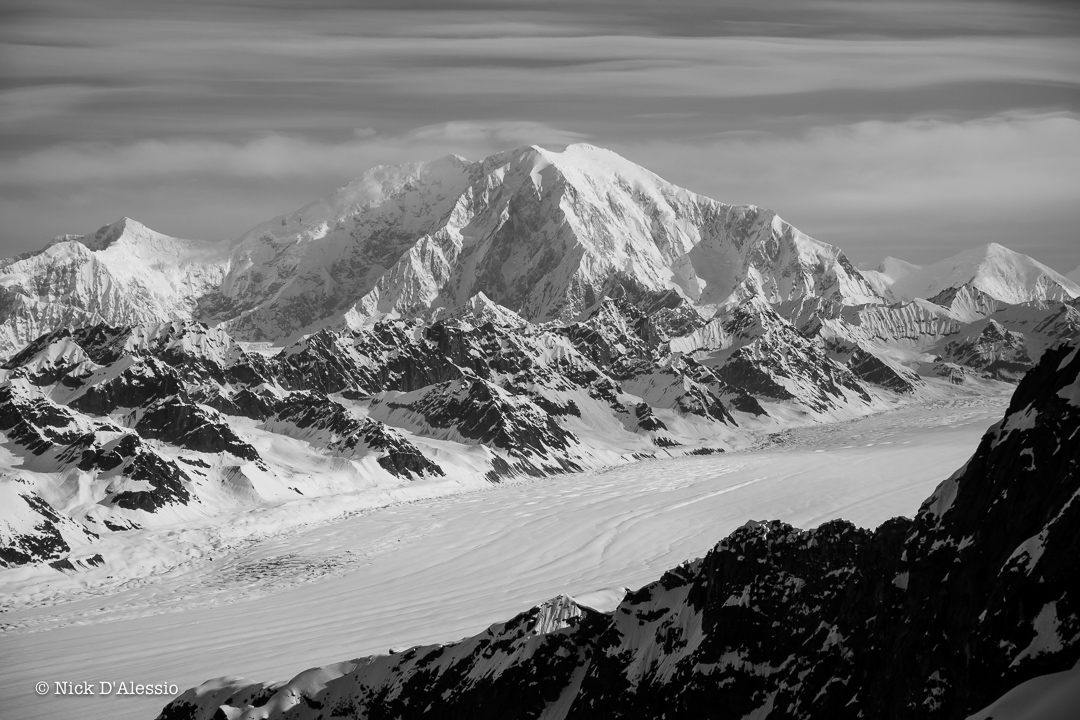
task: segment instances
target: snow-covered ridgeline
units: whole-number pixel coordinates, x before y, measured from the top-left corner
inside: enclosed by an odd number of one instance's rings
[[[863,270],[863,274],[880,294],[892,301],[912,300],[916,298],[931,299],[946,291],[967,287],[981,292],[1003,303],[1014,304],[1040,300],[1069,300],[1080,296],[1080,283],[1069,276],[1063,275],[1033,259],[995,243],[964,251],[950,258],[925,266],[919,266],[889,257],[874,270]]]

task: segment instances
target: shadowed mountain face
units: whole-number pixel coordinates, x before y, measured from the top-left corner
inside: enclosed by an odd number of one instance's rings
[[[1003,420],[987,432],[973,457],[927,499],[914,519],[896,518],[871,531],[837,520],[805,532],[780,522],[750,522],[720,542],[705,557],[669,571],[656,582],[628,594],[612,612],[598,612],[561,596],[461,642],[360,659],[306,671],[287,683],[262,684],[234,678],[211,681],[180,696],[162,711],[161,719],[233,717],[288,718],[362,717],[367,718],[623,718],[820,717],[964,718],[1029,678],[1070,668],[1080,659],[1080,597],[1075,580],[1080,556],[1080,351],[1073,345],[1051,347],[1018,386]]]

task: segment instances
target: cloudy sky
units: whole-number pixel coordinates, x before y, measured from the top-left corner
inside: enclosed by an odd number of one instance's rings
[[[581,140],[612,149],[679,184],[725,202],[765,205],[818,239],[842,246],[857,263],[890,255],[925,264],[979,243],[999,242],[1068,272],[1080,263],[1080,3],[1062,1],[736,0],[641,1],[637,0],[509,0],[348,2],[344,0],[188,0],[161,4],[139,0],[0,0],[0,256],[37,248],[59,233],[87,233],[126,214],[170,235],[226,240],[343,185],[372,165],[429,159],[453,152],[475,159],[524,143],[556,146]]]

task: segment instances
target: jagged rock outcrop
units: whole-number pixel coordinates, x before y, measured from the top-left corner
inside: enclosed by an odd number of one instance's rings
[[[165,399],[153,402],[139,413],[134,428],[143,438],[166,440],[180,447],[206,453],[216,453],[227,452],[239,458],[252,461],[260,461],[259,453],[248,443],[240,439],[219,413],[186,400],[177,394]]]
[[[352,415],[345,407],[316,392],[293,392],[278,404],[275,414],[264,423],[264,427],[272,431],[314,442],[338,456],[361,457],[370,452],[378,453],[378,463],[391,474],[410,479],[428,474],[440,476],[444,474],[437,464],[426,458],[418,448],[396,431],[382,423],[366,418],[361,420]]]
[[[282,493],[306,495],[353,491],[386,482],[432,480],[452,472],[481,484],[519,475],[539,476],[576,471],[658,454],[665,456],[721,450],[740,413],[765,414],[753,396],[728,384],[690,356],[668,356],[658,335],[650,344],[640,333],[645,324],[636,306],[603,309],[590,320],[593,331],[637,347],[636,365],[621,363],[622,349],[603,359],[587,343],[575,345],[572,326],[536,326],[479,295],[463,311],[432,320],[386,320],[358,330],[323,330],[278,351],[260,352],[243,348],[225,330],[190,321],[130,326],[98,325],[58,330],[36,339],[4,364],[0,404],[9,409],[0,431],[18,459],[11,472],[30,483],[19,491],[44,501],[88,490],[93,503],[71,506],[72,517],[58,516],[93,534],[230,511],[236,505],[282,500]],[[331,466],[330,480],[295,472],[297,460],[310,467]],[[702,433],[690,426],[674,432],[668,425],[684,416],[717,431]],[[20,563],[59,560],[45,552],[17,554]],[[47,514],[34,522],[46,535],[57,521]],[[591,429],[609,427],[610,440]],[[189,505],[193,514],[176,514],[176,508]],[[20,520],[23,535],[33,528]]]
[[[936,489],[913,519],[895,518],[870,531],[838,519],[806,532],[780,522],[747,522],[704,556],[627,595],[611,613],[588,612],[566,598],[556,598],[482,634],[449,645],[419,648],[308,670],[289,682],[269,685],[232,678],[212,681],[181,694],[158,717],[169,720],[221,717],[310,718],[321,716],[423,718],[437,706],[447,717],[674,718],[730,717],[811,718],[827,717],[964,718],[1029,678],[1070,668],[1080,660],[1080,597],[1075,580],[1080,554],[1080,448],[1074,440],[1080,426],[1080,348],[1062,344],[1049,350],[1018,386],[1003,420],[988,431],[971,460]]]
[[[941,356],[944,360],[979,370],[995,378],[1016,380],[1032,367],[1033,363],[1022,334],[1008,330],[992,319],[987,319],[978,335],[974,337],[964,337],[947,343],[942,350]]]
[[[14,567],[37,562],[55,560],[72,549],[59,530],[65,520],[47,501],[28,492],[4,492],[4,500],[8,511],[0,527],[0,567]]]
[[[795,400],[800,404],[822,411],[839,402],[846,404],[852,398],[869,404],[872,399],[850,370],[830,359],[821,346],[800,332],[767,305],[748,303],[735,309],[724,325],[724,331],[732,339],[730,347],[704,363],[729,385],[740,388],[754,395],[777,400]]]
[[[97,421],[43,397],[28,388],[9,383],[0,387],[0,428],[8,440],[26,451],[23,467],[41,472],[60,472],[74,468],[84,471],[97,471],[99,503],[103,509],[114,507],[152,512],[167,505],[185,505],[191,499],[188,476],[173,462],[149,447],[140,436],[108,421]],[[28,501],[49,522],[56,521],[39,503]]]

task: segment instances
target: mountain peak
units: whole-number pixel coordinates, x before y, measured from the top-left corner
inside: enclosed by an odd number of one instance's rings
[[[694,303],[714,305],[759,294],[779,302],[822,291],[844,304],[879,303],[880,298],[838,250],[805,236],[770,212],[750,206],[732,206],[686,191],[611,151],[580,142],[557,150],[531,145],[509,149],[472,164],[455,155],[428,162],[374,168],[341,189],[290,214],[273,219],[249,231],[238,243],[231,270],[207,319],[230,322],[230,328],[247,340],[271,340],[295,335],[347,316],[352,324],[365,318],[425,316],[436,308],[459,309],[478,293],[527,320],[572,320],[618,285],[639,297],[675,291]]]
[[[1030,257],[994,242],[965,250],[949,258],[924,266],[915,265],[887,257],[875,272],[871,271],[866,273],[879,292],[896,300],[930,299],[952,290],[968,286],[1004,303],[1015,304],[1037,300],[1067,300],[1080,296],[1080,285]]]
[[[120,220],[102,227],[92,235],[85,235],[79,240],[91,250],[104,250],[126,235],[134,240],[158,234],[141,223],[125,215]]]

